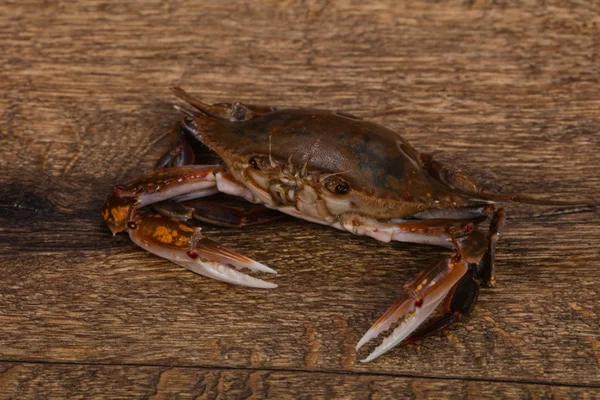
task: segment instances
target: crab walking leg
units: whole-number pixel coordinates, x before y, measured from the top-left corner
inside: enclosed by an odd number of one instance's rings
[[[231,267],[239,269],[245,268],[250,270],[275,274],[274,270],[220,245],[203,236],[200,232],[201,228],[157,214],[138,215],[134,220],[128,223],[128,232],[133,242],[150,252],[173,262],[198,274],[230,283],[257,288],[274,288],[278,285],[246,275]]]
[[[189,165],[194,163],[195,155],[193,150],[186,137],[187,130],[183,122],[178,122],[173,128],[170,135],[171,137],[171,144],[170,148],[158,161],[154,167],[157,169],[176,166]]]
[[[493,215],[489,230],[487,237],[488,241],[488,250],[482,259],[479,263],[477,268],[478,276],[485,286],[490,287],[496,287],[495,268],[495,250],[497,242],[502,232],[506,219],[506,215],[503,208],[499,208]]]
[[[422,324],[433,312],[443,300],[453,287],[465,274],[469,268],[467,262],[449,257],[421,272],[404,286],[404,293],[373,325],[360,340],[356,348],[357,352],[365,344],[376,337],[381,333],[391,328],[394,324],[399,323],[390,335],[366,358],[361,362],[369,362],[387,352],[400,343]]]
[[[238,206],[223,204],[208,200],[195,199],[195,200],[179,202],[177,201],[167,201],[159,203],[153,206],[156,211],[162,214],[176,219],[185,221],[193,219],[219,226],[238,228],[266,223],[283,218],[285,215],[278,211],[261,206],[249,203],[243,206]]]
[[[389,222],[383,222],[370,218],[355,215],[351,215],[341,219],[339,228],[353,233],[357,235],[366,235],[383,242],[397,241],[435,245],[448,248],[454,248],[451,238],[472,232],[478,224],[485,220],[486,216],[481,216],[468,220],[442,219],[435,219]]]

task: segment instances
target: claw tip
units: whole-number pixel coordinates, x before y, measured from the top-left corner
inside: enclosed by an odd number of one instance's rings
[[[265,265],[255,261],[251,264],[250,269],[255,269],[259,271],[268,273],[273,274],[277,274],[277,271]]]
[[[368,339],[365,339],[364,335],[363,337],[357,344],[355,350],[358,351],[367,341],[368,343]]]

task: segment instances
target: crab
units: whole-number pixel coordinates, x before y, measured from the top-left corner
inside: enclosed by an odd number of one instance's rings
[[[400,296],[359,340],[356,350],[383,333],[388,333],[362,362],[370,362],[401,343],[416,340],[451,325],[469,312],[475,303],[480,287],[495,287],[495,248],[506,218],[504,209],[496,206],[495,201],[511,201],[545,205],[572,206],[582,203],[538,199],[512,194],[508,195],[489,192],[464,173],[452,169],[435,160],[431,155],[419,152],[397,133],[382,126],[345,113],[310,109],[284,109],[235,103],[205,104],[176,86],[172,93],[189,104],[186,108],[175,106],[185,117],[173,128],[171,149],[157,162],[157,169],[123,184],[115,185],[102,206],[101,213],[113,234],[126,231],[132,241],[146,250],[201,275],[233,284],[269,289],[277,285],[239,271],[245,269],[259,273],[276,274],[275,270],[223,246],[204,236],[194,220],[235,227],[264,223],[285,214],[384,242],[396,241],[430,244],[447,248],[450,253],[438,262],[424,269],[404,285]],[[256,205],[248,209],[201,199],[217,193],[223,193],[242,198]],[[222,161],[211,165],[194,165],[198,142],[218,155]]]

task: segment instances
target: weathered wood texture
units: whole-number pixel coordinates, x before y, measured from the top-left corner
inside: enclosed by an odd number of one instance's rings
[[[498,247],[498,288],[481,292],[480,300],[467,322],[415,345],[402,346],[371,364],[360,364],[354,350],[357,340],[394,299],[404,281],[442,254],[442,250],[409,244],[384,244],[292,219],[258,228],[239,230],[205,228],[211,237],[278,270],[276,291],[251,290],[204,279],[138,249],[123,236],[111,237],[97,212],[110,185],[149,170],[168,144],[165,134],[177,118],[167,86],[180,85],[209,102],[237,100],[250,103],[342,109],[397,129],[420,151],[443,150],[439,157],[464,169],[492,189],[568,199],[600,197],[600,1],[505,1],[317,2],[199,2],[155,0],[141,3],[8,1],[0,4],[0,254],[0,369],[0,394],[6,397],[31,397],[46,392],[60,397],[76,393],[139,397],[166,390],[231,397],[251,395],[291,396],[392,397],[405,390],[419,397],[445,392],[457,397],[506,395],[510,397],[595,397],[600,386],[600,213],[569,213],[558,209],[509,204],[506,234]]]
[[[523,398],[592,399],[599,395],[588,388],[516,383],[469,381],[367,375],[339,374],[323,372],[281,371],[250,369],[192,368],[143,366],[39,364],[26,363],[22,364],[0,363],[0,395],[4,397],[23,398],[110,398],[185,399],[213,398],[252,399],[270,398],[279,399],[291,398],[368,399],[452,399],[461,398],[494,399],[506,397]]]

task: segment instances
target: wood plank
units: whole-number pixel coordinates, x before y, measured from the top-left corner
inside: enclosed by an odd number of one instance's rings
[[[158,1],[132,6],[91,1],[74,4],[23,2],[1,5],[0,126],[0,231],[2,279],[0,283],[0,359],[48,362],[121,363],[360,372],[489,380],[498,379],[576,385],[600,385],[600,270],[599,212],[566,214],[555,209],[510,205],[507,232],[498,249],[498,289],[484,291],[468,322],[419,344],[401,347],[372,364],[359,364],[353,348],[362,334],[395,297],[404,281],[443,253],[438,249],[406,244],[385,245],[292,219],[241,231],[206,227],[206,232],[215,239],[280,271],[277,291],[249,290],[203,279],[141,251],[122,237],[111,238],[97,211],[110,185],[148,170],[167,145],[164,134],[177,118],[167,86],[180,85],[210,102],[227,101],[339,109],[370,118],[397,130],[422,151],[444,150],[440,156],[479,178],[487,187],[565,198],[597,198],[600,191],[600,80],[600,4],[564,1],[504,3],[458,1],[362,4],[349,1],[313,2],[172,2]]]
[[[0,363],[0,398],[24,398],[115,399],[144,398],[155,400],[164,399],[225,399],[261,399],[265,398],[280,399],[387,399],[454,399],[545,398],[594,399],[600,397],[600,389],[549,385],[524,384],[509,382],[469,381],[364,375],[354,375],[316,372],[231,369],[180,368],[174,367],[13,363]]]

